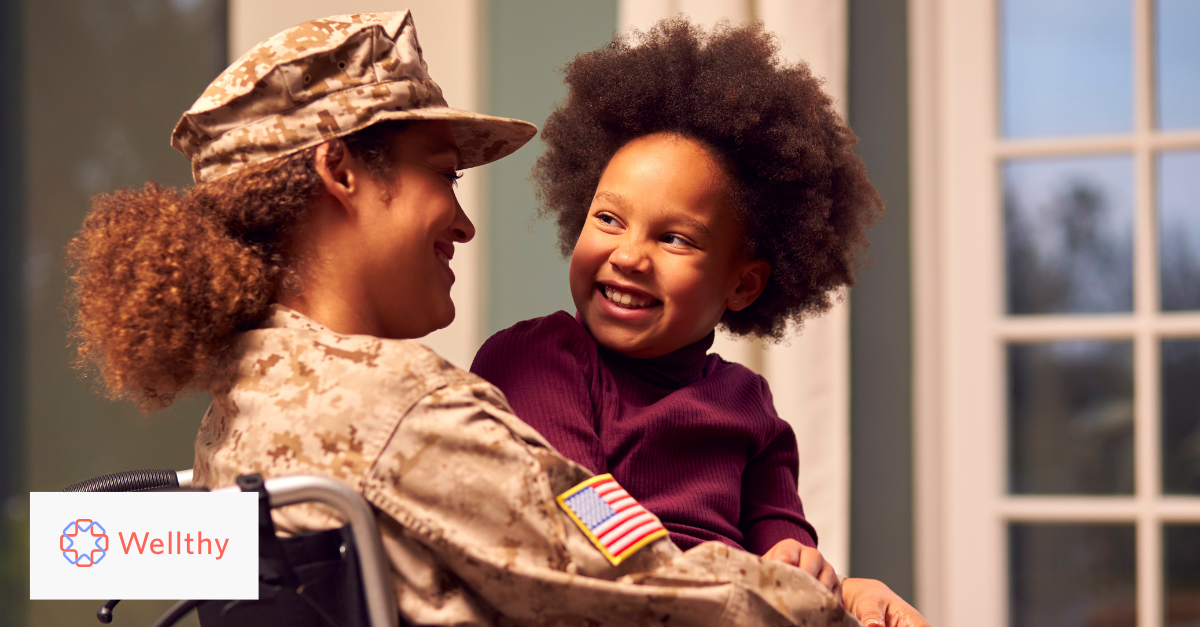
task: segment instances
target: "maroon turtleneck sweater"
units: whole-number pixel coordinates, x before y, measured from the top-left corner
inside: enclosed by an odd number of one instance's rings
[[[611,473],[626,490],[663,521],[676,544],[685,549],[712,539],[762,555],[781,539],[793,538],[808,546],[816,546],[816,533],[805,519],[797,491],[798,455],[793,429],[776,414],[766,381],[746,368],[707,354],[714,336],[653,360],[629,358],[599,346],[581,323],[562,311],[549,316],[521,322],[492,336],[478,352],[470,370],[496,385],[507,397],[517,416],[538,430],[559,452],[596,473]]]

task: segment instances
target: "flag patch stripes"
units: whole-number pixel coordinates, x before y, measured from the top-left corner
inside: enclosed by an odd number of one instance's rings
[[[656,516],[644,508],[618,484],[611,474],[603,474],[590,478],[558,496],[557,501],[591,541],[604,555],[615,566],[653,541],[668,535],[667,531]]]

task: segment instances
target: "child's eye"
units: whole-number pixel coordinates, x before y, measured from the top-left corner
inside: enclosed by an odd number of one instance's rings
[[[609,226],[619,226],[619,222],[615,217],[610,214],[604,213],[600,213],[595,216],[598,221],[602,224]]]
[[[692,246],[691,242],[678,235],[669,234],[663,236],[661,239],[662,242],[672,246],[681,247],[690,247]]]

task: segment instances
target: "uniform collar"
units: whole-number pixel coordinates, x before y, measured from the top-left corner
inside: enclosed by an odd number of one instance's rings
[[[309,317],[291,308],[276,303],[271,305],[270,314],[259,328],[284,328],[313,331],[320,333],[334,333],[333,331]]]

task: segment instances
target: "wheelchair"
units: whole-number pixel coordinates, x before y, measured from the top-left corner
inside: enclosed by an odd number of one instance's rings
[[[389,580],[389,569],[372,509],[362,497],[344,485],[328,477],[303,475],[264,479],[259,475],[238,476],[237,485],[219,488],[212,491],[248,491],[259,492],[259,599],[230,601],[214,600],[184,600],[175,604],[154,623],[153,627],[170,627],[195,609],[203,627],[238,627],[267,624],[292,625],[299,627],[401,627]],[[192,471],[149,469],[110,474],[74,484],[63,491],[72,492],[117,492],[163,490],[205,490],[192,487]],[[276,535],[270,509],[305,502],[320,502],[335,509],[348,523],[341,528],[281,538]],[[96,612],[100,623],[111,623],[118,600],[109,600]]]

